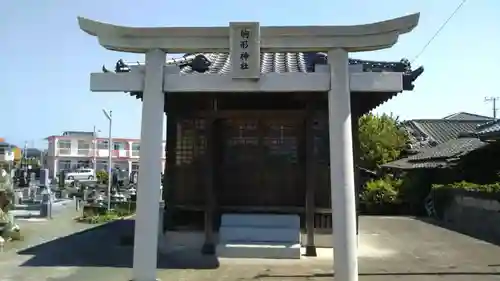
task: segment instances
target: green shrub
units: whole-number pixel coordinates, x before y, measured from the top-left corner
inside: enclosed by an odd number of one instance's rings
[[[500,192],[500,183],[483,184],[479,184],[463,181],[447,184],[433,184],[431,193],[435,208],[438,216],[442,217],[445,209],[450,205],[453,200],[454,196],[456,196],[458,191],[464,191],[469,192],[468,196],[480,198],[492,199],[496,199],[498,200]]]
[[[500,192],[500,182],[493,183],[489,184],[479,184],[463,181],[459,182],[457,182],[450,184],[433,184],[432,187],[433,190],[442,189],[458,189],[475,192],[480,192],[495,193]]]
[[[93,224],[104,223],[120,219],[134,214],[134,211],[124,208],[118,208],[108,211],[104,208],[84,208],[83,215],[76,220],[80,222]]]
[[[402,184],[402,180],[398,179],[396,180],[391,177],[385,177],[387,178],[372,180],[367,182],[365,187],[363,191],[360,196],[362,202],[367,205],[379,205],[399,203],[398,193],[399,189]]]
[[[94,224],[110,222],[116,220],[120,219],[124,216],[121,216],[117,213],[113,211],[108,211],[110,212],[106,212],[103,214],[97,214],[89,216],[83,216],[79,218],[78,219],[79,222]]]
[[[102,170],[96,172],[96,178],[99,182],[103,183],[107,183],[109,178],[108,173],[106,171]]]

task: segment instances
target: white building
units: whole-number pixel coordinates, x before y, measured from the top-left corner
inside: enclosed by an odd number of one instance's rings
[[[13,162],[14,160],[14,152],[9,148],[0,148],[0,162]]]
[[[108,170],[108,164],[109,149],[108,144],[108,138],[97,137],[93,132],[65,132],[58,136],[50,136],[47,138],[48,144],[48,150],[46,162],[51,175],[53,176],[62,170],[68,170],[80,167],[94,167],[98,170]],[[112,157],[112,167],[118,166],[131,172],[139,170],[139,160],[140,140],[128,138],[113,138]],[[162,166],[164,169],[165,161],[165,143],[163,145]]]

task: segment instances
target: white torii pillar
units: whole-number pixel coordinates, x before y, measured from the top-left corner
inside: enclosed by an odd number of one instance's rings
[[[110,50],[126,52],[146,53],[146,63],[144,72],[128,73],[105,73],[95,77],[95,87],[91,84],[93,91],[143,91],[143,97],[139,184],[135,237],[133,275],[135,281],[152,281],[156,279],[158,217],[162,146],[162,134],[164,106],[164,87],[170,87],[163,80],[171,75],[164,75],[165,51],[181,53],[212,52],[227,52],[230,48],[229,31],[228,27],[184,28],[135,28],[112,25],[79,18],[80,28],[89,34],[98,37],[100,44]],[[349,82],[348,52],[370,51],[388,48],[397,42],[399,35],[409,32],[418,24],[419,13],[374,24],[354,26],[264,27],[260,28],[260,49],[282,52],[290,52],[320,50],[328,50],[328,62],[330,69],[328,100],[330,146],[330,161],[334,257],[335,279],[343,281],[358,281],[358,275],[355,195],[350,104],[350,92],[353,86]],[[260,74],[248,89],[258,91],[265,83],[257,84]],[[186,92],[203,92],[207,90],[202,86],[195,89],[187,87]],[[224,91],[232,91],[243,84],[236,83]],[[384,91],[382,85],[373,85],[374,91]],[[220,75],[213,75],[207,80],[219,81]],[[184,76],[172,75],[173,79],[180,79]],[[302,79],[307,79],[308,74],[300,74]],[[399,82],[401,87],[397,91],[402,91],[402,75]]]
[[[329,139],[331,194],[334,259],[334,268],[335,280],[344,280],[353,281],[358,280],[357,242],[356,225],[356,209],[352,138],[351,113],[348,62],[348,52],[343,49],[328,50],[328,63],[330,67],[330,76],[331,88],[328,93]]]
[[[133,272],[133,280],[140,281],[156,281],[159,217],[159,207],[162,166],[162,155],[164,108],[164,95],[163,88],[164,68],[166,57],[165,51],[160,50],[150,50],[146,54],[141,126],[141,141],[139,165],[138,188],[134,237]]]

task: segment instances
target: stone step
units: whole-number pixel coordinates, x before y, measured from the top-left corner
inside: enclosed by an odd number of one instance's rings
[[[276,228],[285,228],[300,229],[300,217],[297,215],[286,215],[264,214],[223,214],[221,218],[221,227],[228,226],[237,227],[258,227],[263,228],[267,227]]]
[[[301,255],[301,248],[300,244],[283,244],[267,243],[263,243],[251,242],[253,243],[235,244],[219,244],[216,249],[218,257],[227,258],[249,258],[272,259],[300,259]]]
[[[242,227],[236,226],[224,226],[219,228],[219,239],[220,243],[241,243],[252,242],[277,243],[300,244],[300,233],[299,229],[288,228],[264,227],[266,228],[249,226]]]

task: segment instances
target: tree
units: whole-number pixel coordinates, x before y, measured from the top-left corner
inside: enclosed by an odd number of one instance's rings
[[[360,163],[362,167],[371,170],[377,170],[381,165],[395,160],[399,158],[402,152],[406,149],[408,141],[409,141],[407,133],[401,128],[400,123],[394,116],[385,114],[379,116],[370,113],[363,116],[359,119],[359,139],[361,150]]]

